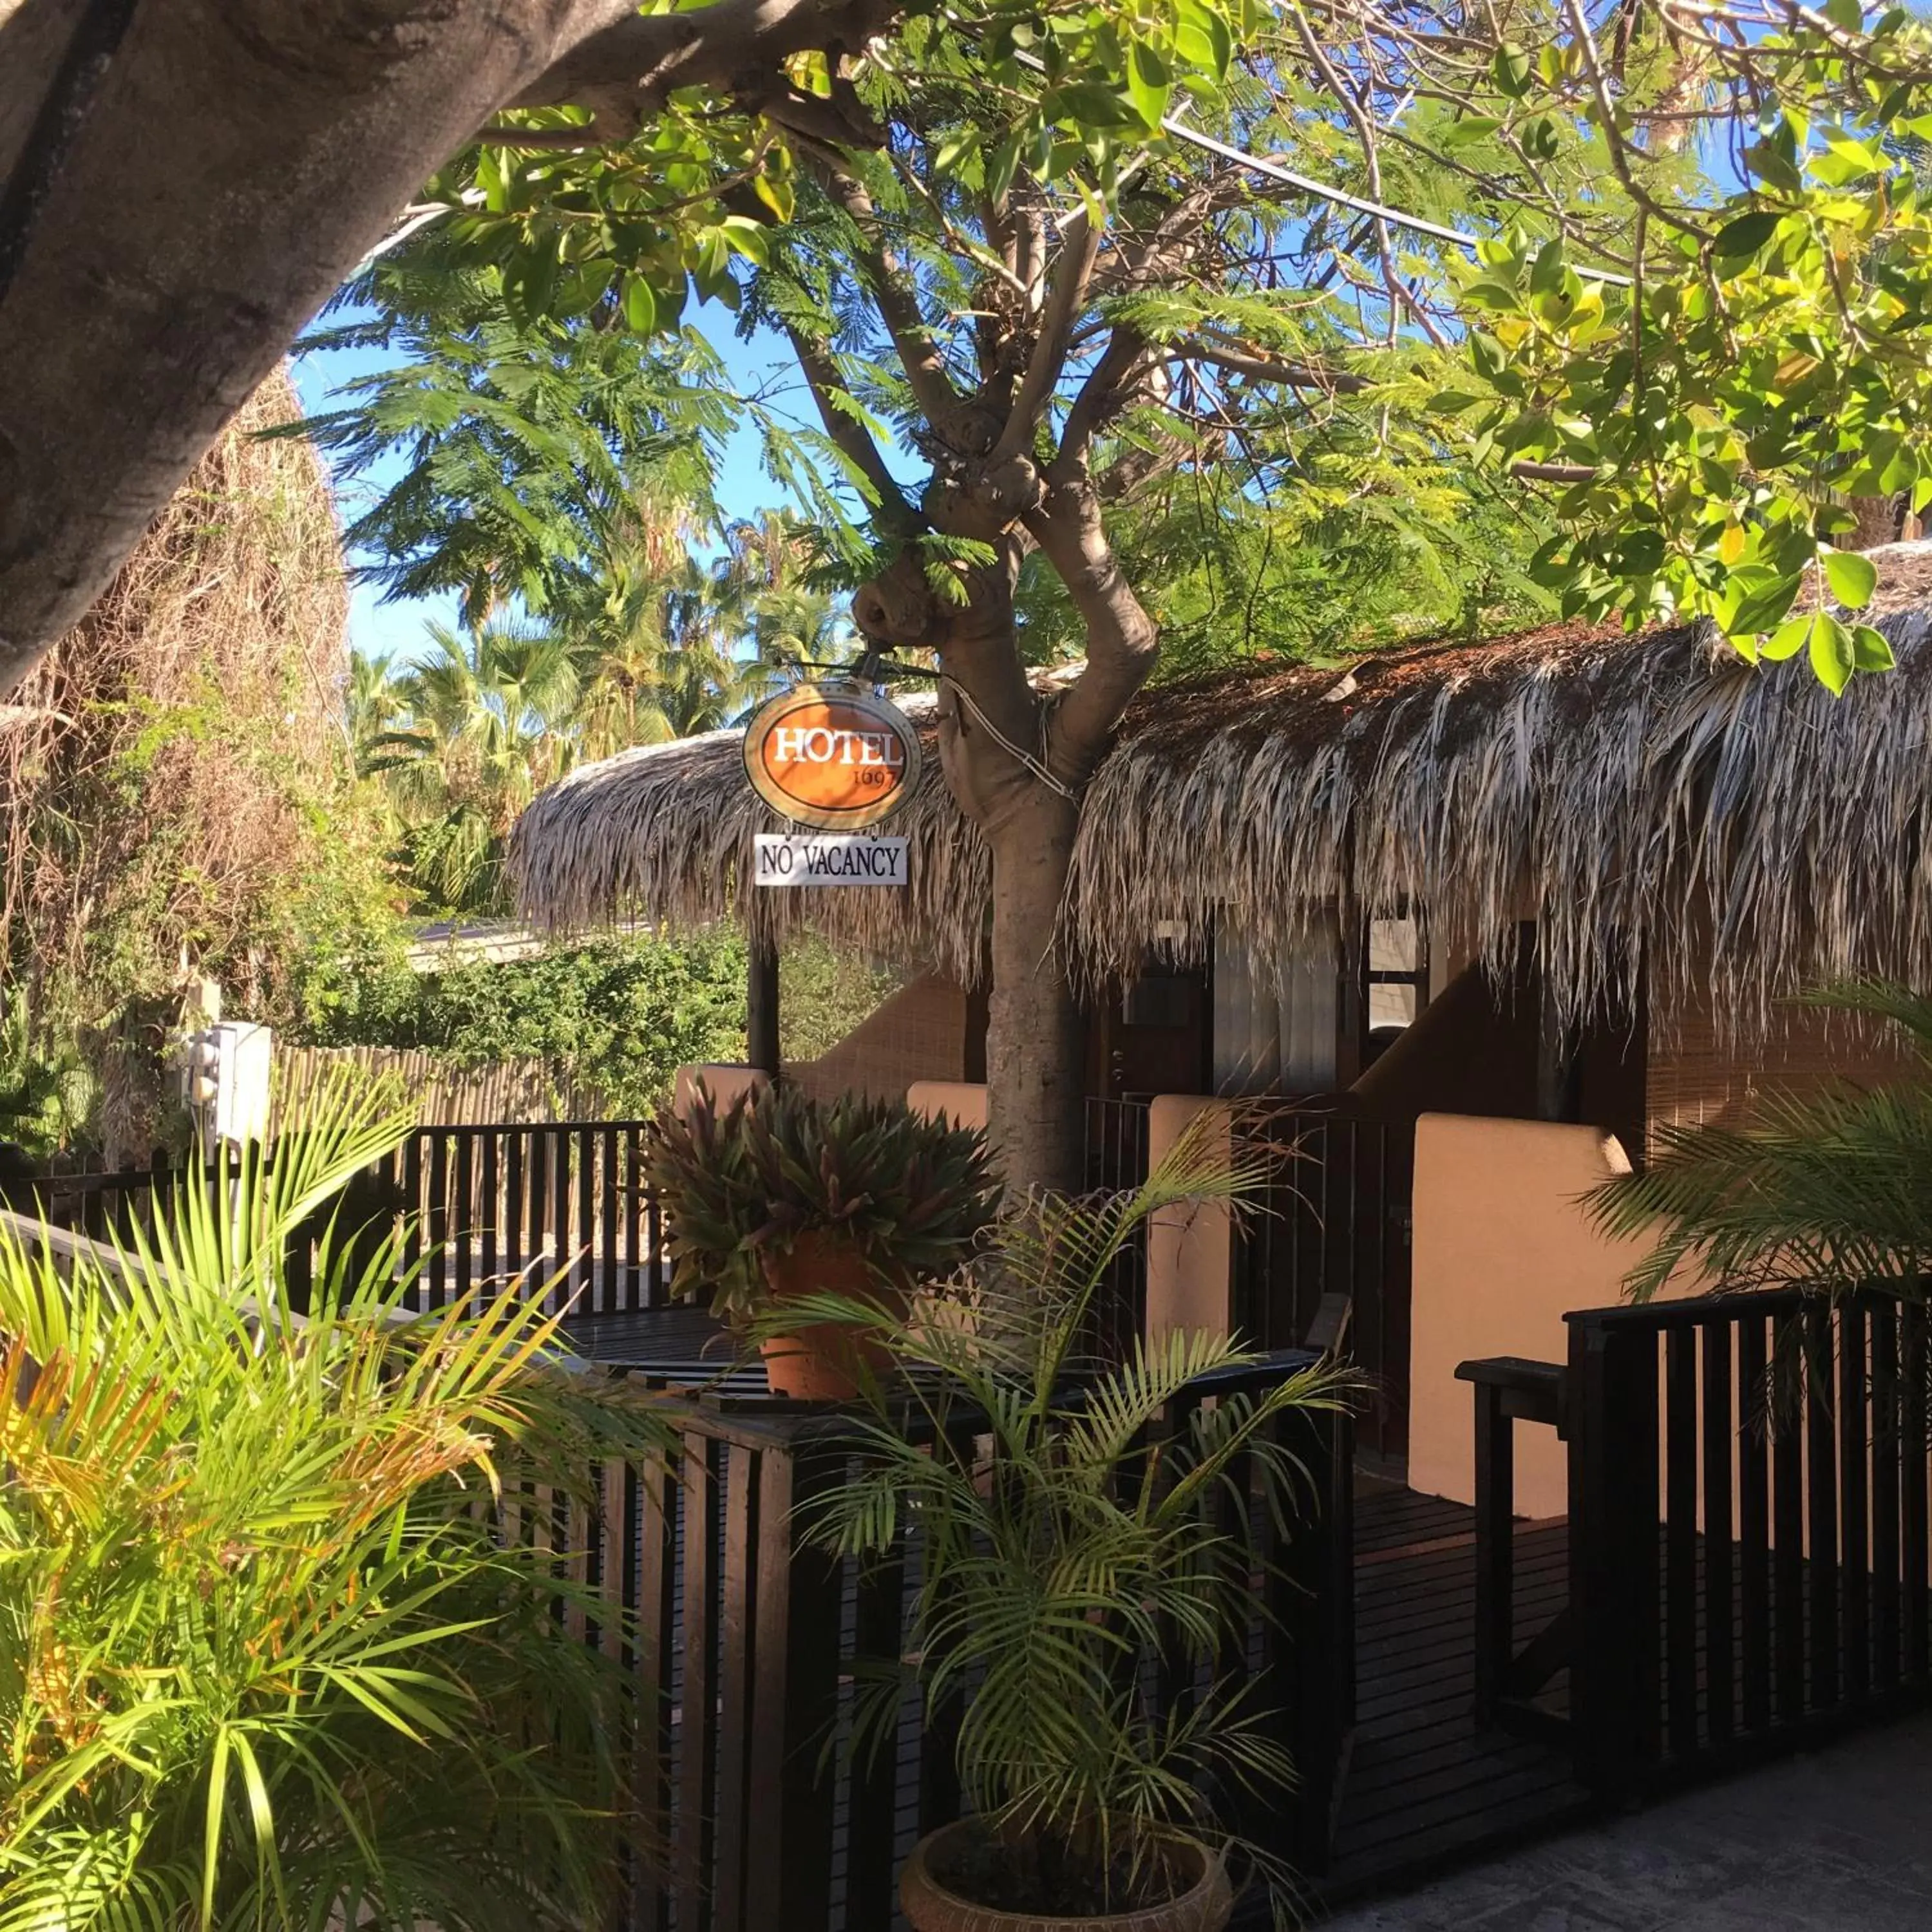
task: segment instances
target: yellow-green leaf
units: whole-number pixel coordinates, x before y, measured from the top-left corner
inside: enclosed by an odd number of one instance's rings
[[[1848,684],[1855,668],[1855,653],[1851,632],[1838,620],[1828,614],[1820,614],[1812,620],[1809,651],[1810,664],[1819,680],[1836,695],[1840,694]]]
[[[1860,608],[1868,602],[1876,585],[1876,568],[1866,556],[1855,553],[1833,551],[1826,554],[1823,561],[1824,572],[1834,596],[1846,608]]]

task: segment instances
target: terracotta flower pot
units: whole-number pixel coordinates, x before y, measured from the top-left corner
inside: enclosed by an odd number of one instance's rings
[[[890,1358],[875,1336],[853,1324],[823,1322],[762,1340],[760,1346],[772,1392],[800,1400],[848,1401],[856,1396],[860,1369],[877,1374],[890,1366]],[[762,1264],[771,1297],[776,1304],[811,1294],[834,1294],[849,1300],[870,1301],[896,1314],[902,1312],[910,1285],[881,1274],[858,1246],[836,1229],[808,1231],[794,1241],[788,1253],[766,1253]]]
[[[1178,1850],[1193,1880],[1185,1891],[1166,1904],[1117,1913],[1076,1918],[1012,1912],[978,1905],[950,1890],[934,1876],[934,1867],[946,1868],[948,1853],[977,1827],[966,1820],[931,1834],[915,1847],[901,1875],[902,1909],[916,1932],[1222,1932],[1232,1914],[1233,1896],[1222,1856],[1191,1840],[1178,1840]]]

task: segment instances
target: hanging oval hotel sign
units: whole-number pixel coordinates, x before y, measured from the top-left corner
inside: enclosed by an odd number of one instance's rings
[[[747,728],[742,750],[752,785],[772,808],[794,822],[833,830],[854,830],[878,823],[905,802],[917,787],[921,767],[920,740],[914,725],[894,705],[856,688],[802,686],[768,703],[755,714]]]

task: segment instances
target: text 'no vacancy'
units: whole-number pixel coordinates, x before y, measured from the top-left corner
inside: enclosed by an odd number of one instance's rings
[[[756,837],[756,884],[760,887],[862,886],[903,886],[907,883],[908,841],[904,837],[815,836],[758,834]]]

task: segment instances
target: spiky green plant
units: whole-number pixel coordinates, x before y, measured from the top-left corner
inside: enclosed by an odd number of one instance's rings
[[[1271,1711],[1248,1694],[1245,1642],[1253,1606],[1247,1477],[1284,1529],[1311,1500],[1286,1419],[1348,1406],[1363,1387],[1354,1372],[1330,1361],[1299,1370],[1258,1392],[1225,1394],[1148,1448],[1186,1384],[1258,1360],[1236,1337],[1184,1331],[1137,1343],[1128,1360],[1107,1365],[1082,1357],[1093,1304],[1143,1223],[1165,1208],[1250,1198],[1265,1179],[1260,1169],[1229,1162],[1204,1130],[1186,1135],[1137,1190],[1082,1199],[1038,1196],[1001,1222],[968,1289],[964,1317],[891,1317],[820,1297],[772,1321],[870,1320],[908,1375],[868,1382],[860,1473],[820,1506],[814,1533],[840,1552],[880,1558],[917,1534],[921,1578],[905,1654],[870,1672],[856,1729],[862,1748],[890,1735],[910,1670],[930,1715],[962,1700],[956,1755],[963,1792],[1000,1850],[1010,1910],[1119,1911],[1163,1898],[1168,1876],[1162,1850],[1178,1832],[1222,1843],[1229,1834],[1202,1794],[1211,1786],[1280,1792],[1294,1776]],[[1192,1707],[1178,1715],[1151,1704],[1138,1661],[1155,1654],[1204,1676]]]
[[[121,1929],[492,1932],[594,1923],[610,1886],[629,1718],[619,1676],[559,1615],[558,1556],[503,1536],[494,1500],[504,1481],[571,1486],[596,1456],[646,1448],[650,1426],[544,1364],[550,1322],[514,1300],[406,1318],[397,1241],[351,1240],[339,1212],[320,1243],[309,1315],[291,1312],[284,1280],[290,1241],[405,1125],[340,1087],[320,1095],[276,1158],[184,1184],[148,1236],[104,1257],[83,1252],[66,1279],[32,1232],[0,1226],[0,1928],[8,1932]]]
[[[1658,1150],[1644,1169],[1603,1184],[1587,1198],[1596,1225],[1612,1237],[1647,1238],[1652,1245],[1625,1279],[1634,1298],[1650,1299],[1676,1274],[1724,1287],[1796,1284],[1832,1291],[1864,1282],[1886,1282],[1913,1293],[1932,1264],[1932,999],[1893,984],[1873,982],[1833,988],[1810,996],[1807,1004],[1883,1023],[1904,1035],[1916,1053],[1898,1082],[1870,1089],[1841,1080],[1804,1094],[1774,1093],[1760,1096],[1742,1125],[1670,1126],[1660,1130]]]
[[[823,1102],[789,1085],[757,1088],[721,1109],[701,1084],[683,1112],[660,1114],[645,1142],[645,1178],[657,1192],[676,1243],[677,1292],[709,1294],[719,1316],[742,1322],[754,1315],[767,1297],[761,1264],[766,1254],[785,1254],[800,1236],[821,1229],[840,1231],[883,1270],[914,1278],[953,1272],[994,1215],[998,1191],[980,1131],[914,1114],[904,1104],[847,1094]]]

